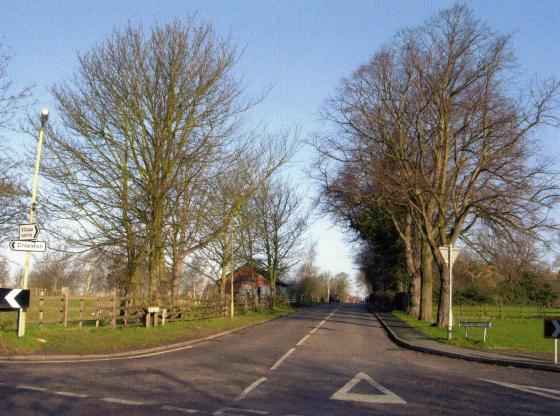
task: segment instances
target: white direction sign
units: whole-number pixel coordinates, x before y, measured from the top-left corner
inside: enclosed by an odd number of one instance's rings
[[[19,225],[19,240],[36,240],[37,237],[39,233],[39,228],[37,224],[23,224]]]
[[[344,386],[331,396],[331,399],[336,400],[354,401],[358,402],[375,403],[400,404],[406,404],[406,402],[394,393],[373,380],[373,379],[363,372],[360,372],[354,376],[354,378],[347,382]],[[350,393],[351,391],[356,385],[362,381],[367,383],[381,393],[379,394]]]
[[[16,251],[42,252],[46,251],[46,242],[42,241],[28,241],[14,240],[10,242],[10,246],[11,250]]]
[[[448,262],[449,256],[448,258],[449,252],[449,246],[440,246],[439,249],[444,259],[446,264],[449,265]],[[451,265],[453,265],[458,256],[460,252],[460,248],[452,247],[451,252]]]

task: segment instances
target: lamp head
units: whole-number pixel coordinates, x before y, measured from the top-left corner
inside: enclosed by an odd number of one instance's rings
[[[41,126],[44,127],[48,119],[49,112],[47,108],[44,108],[41,112],[41,119],[40,117],[41,122]]]

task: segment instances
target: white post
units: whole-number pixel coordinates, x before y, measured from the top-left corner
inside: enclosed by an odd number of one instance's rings
[[[39,133],[39,138],[36,157],[34,178],[32,188],[32,195],[31,206],[28,221],[31,225],[35,219],[36,199],[41,156],[44,132],[44,128],[48,118],[48,109],[42,109],[40,120],[41,122]],[[22,338],[25,334],[26,316],[26,311],[20,309],[18,313],[18,325],[17,336]],[[28,281],[31,256],[31,252],[26,252],[23,282],[23,288],[24,290],[28,288]]]
[[[448,322],[448,332],[447,336],[448,340],[452,339],[453,318],[452,307],[452,293],[453,289],[452,282],[453,282],[452,275],[452,251],[453,245],[449,243],[447,253],[448,257],[449,277],[449,299]]]
[[[558,340],[556,337],[554,340],[554,364],[558,364]]]

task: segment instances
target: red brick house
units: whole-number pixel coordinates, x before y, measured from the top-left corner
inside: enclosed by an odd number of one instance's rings
[[[252,296],[252,292],[260,296],[268,296],[270,293],[270,281],[267,279],[265,271],[257,267],[253,267],[253,273],[251,273],[251,266],[247,264],[242,266],[234,271],[234,294],[238,294],[244,296]],[[287,286],[284,282],[276,281],[276,290],[277,294],[283,294],[287,293]],[[229,277],[225,284],[225,293],[230,293],[231,287],[230,279]]]

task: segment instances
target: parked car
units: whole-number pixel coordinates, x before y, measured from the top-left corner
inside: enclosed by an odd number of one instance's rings
[[[329,303],[340,303],[340,296],[337,294],[330,294],[329,299]]]

